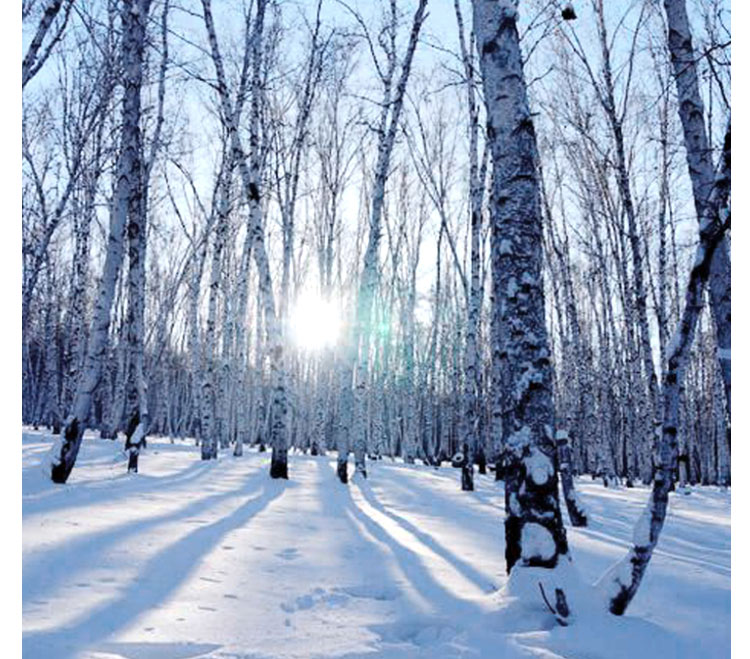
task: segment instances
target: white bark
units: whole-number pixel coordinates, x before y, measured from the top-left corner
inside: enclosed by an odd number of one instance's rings
[[[124,67],[123,81],[125,89],[123,98],[121,147],[117,167],[117,184],[115,201],[110,218],[110,229],[103,273],[95,306],[84,370],[75,395],[71,410],[66,420],[63,440],[53,447],[51,458],[51,475],[54,482],[65,483],[75,463],[94,392],[100,380],[103,359],[105,355],[112,303],[118,276],[123,261],[123,236],[132,198],[138,194],[136,187],[141,180],[141,138],[139,125],[141,110],[141,87],[146,23],[150,0],[123,0],[121,15],[123,22],[122,52]]]
[[[493,345],[493,358],[506,362],[512,387],[508,397],[513,408],[503,429],[506,451],[505,495],[506,515],[505,525],[507,570],[531,567],[555,568],[560,561],[569,560],[567,540],[560,510],[555,456],[551,358],[544,315],[545,311],[541,269],[542,247],[542,221],[539,184],[536,170],[538,159],[535,133],[528,102],[518,35],[516,3],[511,1],[473,0],[474,18],[487,114],[487,138],[494,164],[493,181],[492,218],[501,241],[493,243],[493,263],[500,266],[498,293],[503,340],[499,355]],[[569,613],[563,589],[559,589],[555,614],[564,619]]]
[[[421,27],[425,17],[427,0],[420,0],[413,19],[409,41],[401,69],[401,73],[393,95],[391,89],[396,69],[395,36],[396,25],[395,2],[392,3],[392,22],[390,28],[392,42],[389,54],[389,68],[383,79],[384,89],[381,114],[378,131],[378,152],[372,196],[368,241],[358,288],[354,339],[349,361],[353,367],[356,362],[352,435],[354,439],[355,469],[361,476],[366,477],[366,441],[365,428],[366,398],[372,311],[379,274],[379,251],[383,208],[390,161],[403,103],[404,96]]]

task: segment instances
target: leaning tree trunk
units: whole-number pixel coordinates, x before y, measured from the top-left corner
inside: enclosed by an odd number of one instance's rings
[[[99,383],[106,350],[111,308],[118,276],[123,260],[123,236],[128,216],[131,197],[139,193],[136,189],[142,174],[140,121],[141,113],[141,90],[146,23],[151,0],[123,0],[121,15],[123,25],[122,50],[124,95],[123,93],[121,147],[117,165],[117,182],[104,267],[94,312],[84,369],[76,391],[71,410],[66,420],[63,435],[53,448],[51,455],[51,479],[57,483],[65,483],[74,467],[88,417],[94,393]]]
[[[667,369],[663,376],[663,423],[659,454],[660,462],[657,466],[649,502],[634,531],[633,544],[627,555],[603,576],[598,585],[608,599],[610,613],[618,615],[623,614],[637,592],[660,535],[666,516],[669,492],[672,486],[677,468],[680,392],[683,376],[703,304],[705,289],[710,277],[711,261],[729,226],[729,199],[731,179],[731,131],[728,127],[725,139],[721,166],[715,178],[712,193],[700,219],[699,240],[689,278],[685,298],[685,306],[677,329],[667,350]]]
[[[699,218],[704,218],[713,192],[714,178],[711,151],[704,121],[704,108],[700,93],[698,71],[689,22],[684,0],[664,0],[668,24],[668,42],[679,99],[679,114],[682,125],[696,212]],[[709,281],[709,299],[716,330],[717,353],[724,387],[728,414],[731,420],[731,268],[728,240],[725,235],[717,246],[712,260]]]
[[[480,58],[487,115],[487,136],[494,164],[493,178],[492,217],[503,239],[492,248],[498,251],[500,298],[493,301],[499,306],[504,341],[499,356],[507,365],[511,383],[509,423],[502,428],[506,450],[505,481],[505,526],[507,570],[523,581],[524,574],[519,568],[556,568],[561,561],[569,560],[567,539],[559,504],[558,479],[555,466],[554,415],[551,357],[547,333],[542,272],[542,223],[536,138],[528,101],[517,28],[518,13],[512,0],[474,0],[474,26]],[[570,614],[562,587],[555,587],[555,615],[562,620]],[[498,356],[493,345],[493,358]]]

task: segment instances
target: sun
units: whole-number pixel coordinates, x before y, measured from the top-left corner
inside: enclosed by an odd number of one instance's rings
[[[332,300],[327,300],[313,291],[299,295],[290,312],[289,322],[290,326],[290,336],[294,344],[302,350],[313,352],[334,346],[340,338],[342,327],[341,313],[338,304]]]

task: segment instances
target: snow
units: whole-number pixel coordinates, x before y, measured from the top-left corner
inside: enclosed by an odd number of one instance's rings
[[[575,482],[589,513],[589,528],[567,528],[572,558],[552,570],[526,568],[504,575],[503,490],[490,476],[475,475],[475,492],[460,492],[460,470],[379,461],[368,466],[369,479],[342,486],[335,478],[335,457],[290,456],[290,482],[271,481],[267,474],[271,455],[248,450],[240,459],[222,451],[218,460],[202,462],[194,442],[151,438],[141,457],[141,474],[128,476],[121,444],[87,435],[67,486],[53,485],[39,467],[53,440],[25,429],[23,445],[23,657],[149,658],[444,657],[698,658],[730,656],[730,491],[697,486],[690,497],[672,496],[664,530],[642,586],[626,616],[612,617],[591,584],[628,551],[634,527],[650,494],[646,488],[610,490],[586,477]],[[562,588],[573,613],[569,627],[558,626],[539,595],[539,582],[552,603],[556,586]]]
[[[527,472],[531,475],[532,479],[536,485],[544,485],[554,473],[554,468],[550,459],[536,447],[532,447],[530,454],[524,460]]]
[[[528,522],[522,526],[521,539],[521,547],[522,557],[527,560],[535,557],[539,557],[544,560],[548,560],[554,555],[556,546],[552,534],[542,525],[535,523]]]
[[[648,504],[639,518],[637,523],[634,528],[633,535],[633,544],[637,547],[647,547],[651,541],[651,511],[653,507],[652,498],[649,498]]]

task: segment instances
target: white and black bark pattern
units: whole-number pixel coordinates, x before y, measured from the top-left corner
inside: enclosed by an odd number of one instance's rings
[[[222,111],[222,118],[229,135],[232,156],[231,161],[239,170],[248,206],[248,235],[259,277],[260,297],[266,324],[272,382],[271,409],[271,433],[272,457],[270,474],[272,478],[288,478],[286,423],[287,408],[284,363],[284,350],[280,319],[275,305],[262,219],[261,190],[260,123],[261,107],[261,48],[266,1],[258,0],[252,36],[253,66],[251,83],[250,136],[250,163],[249,167],[240,139],[238,113],[232,109],[222,60],[217,41],[209,0],[203,0],[204,17],[217,78]]]
[[[713,187],[702,217],[699,232],[700,239],[689,276],[685,297],[685,305],[677,328],[667,350],[667,369],[663,376],[663,421],[659,457],[649,501],[634,531],[633,544],[627,555],[603,576],[598,585],[607,597],[610,612],[617,615],[623,614],[637,592],[662,530],[667,512],[668,496],[676,475],[678,456],[678,441],[680,393],[684,372],[704,302],[705,289],[710,277],[711,261],[730,223],[729,202],[731,179],[731,128],[727,127],[720,169],[715,176]]]
[[[467,45],[464,34],[463,20],[458,0],[454,0],[454,5],[459,33],[459,41],[466,80],[469,121],[469,175],[470,197],[470,281],[467,305],[467,326],[464,359],[464,409],[462,417],[461,442],[464,459],[462,470],[462,490],[469,491],[474,490],[474,479],[473,470],[478,441],[477,433],[478,421],[477,401],[479,396],[478,379],[478,367],[480,360],[478,337],[481,305],[480,264],[480,240],[482,225],[482,207],[484,194],[485,160],[480,170],[478,152],[479,124],[479,107],[476,96],[476,85],[473,53]]]
[[[51,463],[51,477],[55,483],[65,483],[75,463],[92,402],[93,395],[100,381],[103,362],[106,352],[111,308],[117,281],[123,259],[123,239],[132,197],[141,193],[136,189],[142,178],[142,165],[140,124],[141,108],[141,89],[145,40],[145,27],[151,0],[123,0],[121,15],[123,26],[122,44],[123,76],[122,137],[117,166],[116,194],[110,219],[110,227],[103,273],[96,301],[84,369],[76,391],[71,410],[66,420],[63,438],[52,448]]]
[[[146,159],[142,144],[138,154],[140,177],[129,199],[127,228],[129,265],[128,274],[128,385],[129,421],[126,436],[125,449],[129,455],[128,472],[137,473],[140,450],[146,446],[146,436],[151,424],[145,367],[145,332],[144,323],[146,288],[146,263],[149,179],[161,144],[161,134],[164,118],[165,81],[168,57],[167,40],[169,4],[168,0],[164,4],[161,20],[161,36],[162,56],[159,70],[157,116],[149,154]],[[142,13],[141,22],[124,28],[139,31],[138,38],[145,43],[150,0],[140,4],[132,14],[135,18]]]
[[[552,393],[552,366],[547,334],[542,276],[542,219],[538,176],[536,137],[529,107],[518,36],[516,3],[511,1],[474,0],[474,23],[481,66],[487,115],[487,138],[494,164],[493,181],[492,216],[502,239],[495,245],[499,275],[499,298],[493,301],[499,306],[504,340],[499,354],[492,353],[507,365],[511,385],[509,423],[503,427],[505,446],[506,564],[509,573],[514,566],[554,568],[569,552],[559,504],[558,479],[555,467],[554,412]],[[556,613],[564,617],[568,614],[561,590],[562,602]]]
[[[664,0],[668,26],[668,43],[679,100],[679,109],[696,212],[700,223],[710,209],[710,200],[714,185],[714,170],[712,162],[711,147],[706,132],[703,103],[701,98],[698,79],[698,69],[686,7],[685,0]],[[725,392],[728,413],[731,420],[731,267],[728,241],[725,236],[716,248],[711,264],[709,283],[709,299],[716,332],[717,351]]]
[[[563,493],[571,523],[574,527],[583,527],[587,526],[587,515],[574,486],[571,468],[571,457],[567,431],[558,428],[556,434],[557,456],[557,463],[563,488]]]
[[[216,209],[216,231],[211,264],[208,309],[205,338],[206,348],[201,388],[201,458],[204,460],[218,457],[218,440],[214,389],[216,349],[216,326],[218,298],[221,281],[221,268],[229,221],[231,180],[231,167],[225,162],[220,173],[218,209]]]
[[[127,385],[128,393],[128,422],[125,446],[129,458],[128,465],[128,472],[137,473],[140,450],[144,446],[150,422],[148,407],[147,385],[144,369],[144,318],[145,296],[146,222],[145,180],[142,160],[139,164],[140,175],[129,201],[127,230],[129,264],[127,285],[128,291],[127,333],[128,361]]]
[[[420,0],[413,19],[409,41],[395,92],[391,99],[391,86],[395,72],[395,52],[391,53],[389,71],[386,75],[381,117],[378,132],[378,151],[372,195],[368,241],[357,296],[355,334],[350,359],[353,366],[356,362],[353,423],[352,431],[354,442],[355,469],[362,477],[366,477],[366,443],[365,426],[367,378],[369,357],[372,310],[379,276],[378,265],[382,218],[386,184],[390,167],[391,156],[400,119],[403,101],[420,32],[425,16],[427,0]],[[390,28],[395,31],[395,23]]]
[[[64,0],[48,0],[44,9],[36,31],[22,62],[22,89],[39,72],[56,44],[61,38],[69,17],[72,6],[74,0],[67,0],[61,24],[50,40],[46,48],[40,53],[45,38],[62,7]]]
[[[91,221],[95,211],[95,180],[86,182],[83,202],[76,207],[74,219],[74,235],[75,241],[69,312],[69,340],[66,358],[66,376],[64,380],[63,403],[66,408],[71,404],[85,355],[84,319],[86,315],[87,299],[87,290],[89,282],[90,236]]]

